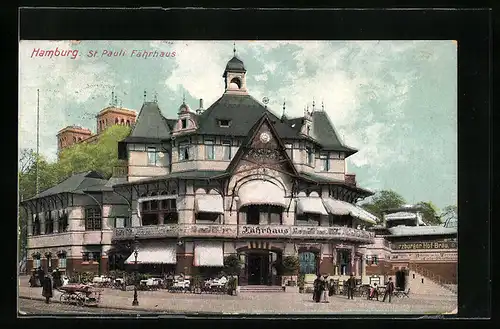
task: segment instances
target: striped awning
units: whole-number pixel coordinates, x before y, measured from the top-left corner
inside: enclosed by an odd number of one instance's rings
[[[253,180],[243,184],[238,191],[239,203],[239,207],[250,205],[274,205],[278,206],[287,207],[287,204],[285,200],[285,194],[284,190],[280,187],[268,181],[262,180]]]
[[[323,199],[325,207],[330,214],[335,215],[350,215],[353,217],[371,224],[377,224],[377,217],[369,213],[360,207],[347,202],[330,198],[325,198],[327,199]]]
[[[223,203],[223,199],[221,195],[217,194],[203,194],[199,195],[196,195],[195,202],[195,208],[196,212],[216,213],[220,214],[224,214]]]
[[[323,204],[322,198],[318,197],[299,197],[297,200],[297,214],[303,214],[308,213],[313,214],[328,215],[328,213]]]
[[[176,251],[177,247],[176,243],[150,242],[139,245],[137,259],[137,264],[177,264],[177,255]],[[130,256],[126,259],[125,264],[135,264],[135,255],[133,251]]]

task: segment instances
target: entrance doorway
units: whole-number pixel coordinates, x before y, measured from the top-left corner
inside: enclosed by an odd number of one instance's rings
[[[406,290],[406,271],[404,270],[400,270],[395,273],[396,280],[395,284],[395,288],[399,290]]]
[[[249,253],[247,257],[248,259],[248,285],[266,285],[270,283],[269,277],[269,273],[270,253]]]
[[[268,250],[252,250],[241,254],[242,260],[244,264],[240,278],[241,285],[281,285],[281,266],[280,266],[282,259],[281,253]]]

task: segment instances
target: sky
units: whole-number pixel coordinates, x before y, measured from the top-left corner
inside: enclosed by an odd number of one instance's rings
[[[324,107],[344,143],[359,150],[347,160],[347,171],[356,174],[358,185],[373,191],[391,189],[401,194],[409,204],[421,201],[431,201],[440,209],[457,203],[457,43],[451,40],[443,41],[235,41],[236,55],[244,61],[247,72],[247,86],[250,94],[258,100],[269,98],[268,108],[280,116],[285,100],[287,116],[302,116],[306,105],[311,109],[313,100],[318,108],[324,103]],[[73,124],[96,130],[95,115],[110,104],[113,92],[120,106],[139,111],[146,95],[146,100],[151,101],[156,97],[164,116],[175,118],[184,95],[191,108],[198,108],[198,99],[203,98],[206,109],[224,93],[224,84],[222,76],[226,64],[233,56],[233,41],[35,41],[21,40],[19,47],[19,148],[36,148],[36,127],[37,89],[39,89],[40,133],[40,152],[51,161],[55,161],[57,148],[56,134],[60,129]],[[141,56],[145,52],[152,55],[156,50],[158,57]],[[55,50],[51,57],[42,52]]]

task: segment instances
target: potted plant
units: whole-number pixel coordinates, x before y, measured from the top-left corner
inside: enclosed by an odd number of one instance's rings
[[[203,279],[200,275],[196,274],[192,276],[191,287],[191,288],[194,293],[200,294],[201,292],[201,288],[203,283]]]
[[[282,259],[283,270],[285,275],[296,276],[299,270],[300,266],[299,260],[297,256],[287,256]],[[290,280],[288,285],[292,286],[296,286],[296,281],[292,280]]]
[[[228,294],[236,295],[238,290],[238,276],[241,270],[241,262],[238,256],[233,254],[234,255],[229,255],[224,258],[224,272],[230,276],[228,283]]]

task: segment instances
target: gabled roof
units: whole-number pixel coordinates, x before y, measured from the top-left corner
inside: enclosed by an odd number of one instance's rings
[[[312,113],[313,127],[313,134],[320,144],[322,145],[325,150],[340,151],[345,152],[347,156],[352,155],[358,151],[343,144],[338,136],[337,132],[334,126],[326,112],[322,111],[315,111]]]
[[[298,132],[290,127],[287,123],[283,122],[273,113],[268,110],[265,106],[249,95],[224,94],[199,116],[199,129],[195,132],[199,134],[219,135],[242,136],[246,136],[254,124],[261,118],[264,113],[267,113],[270,121],[274,123],[274,127],[281,138],[290,139],[296,139],[301,138]],[[230,120],[230,127],[220,127],[218,121],[218,120]]]
[[[29,199],[28,200],[36,199],[58,194],[63,193],[75,193],[80,194],[84,192],[91,191],[100,191],[105,185],[108,181],[100,174],[94,171],[87,171],[89,172],[84,172],[73,175],[56,185],[48,189]]]
[[[299,175],[293,163],[286,152],[283,142],[281,137],[277,131],[276,126],[277,122],[271,120],[269,116],[269,112],[265,111],[262,115],[260,119],[251,127],[241,145],[226,170],[228,173],[232,173],[234,169],[241,159],[245,152],[247,152],[251,147],[251,145],[255,139],[257,133],[264,124],[268,126],[271,133],[278,144],[278,149],[282,154],[289,166],[291,171],[291,174],[298,177]]]
[[[155,140],[169,139],[171,134],[171,130],[166,119],[163,116],[156,102],[145,102],[142,107],[135,124],[129,136],[124,141],[126,142],[141,141],[147,141],[148,139]]]

